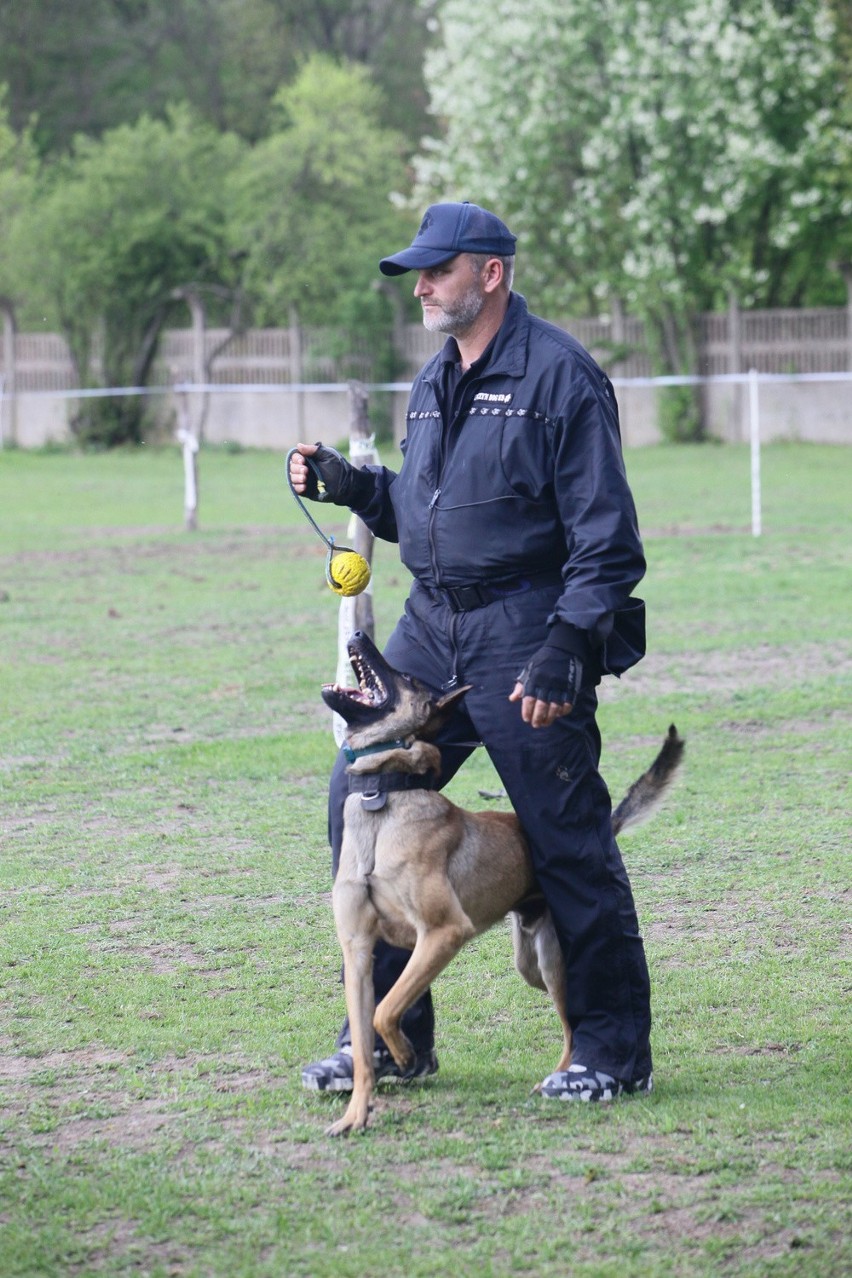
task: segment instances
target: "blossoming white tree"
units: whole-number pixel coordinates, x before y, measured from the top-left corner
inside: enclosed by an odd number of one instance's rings
[[[834,23],[827,0],[443,0],[437,12],[441,38],[427,60],[427,82],[442,137],[427,141],[418,163],[420,198],[469,198],[495,207],[519,233],[524,291],[551,313],[604,310],[615,297],[649,322],[664,371],[692,371],[691,316],[724,303],[732,290],[746,306],[843,300],[842,281],[831,276],[830,259],[852,258],[852,130],[845,115]]]

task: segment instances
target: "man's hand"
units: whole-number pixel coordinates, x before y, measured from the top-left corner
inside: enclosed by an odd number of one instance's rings
[[[584,664],[576,652],[576,638],[571,638],[568,628],[556,623],[551,629],[547,640],[530,659],[518,676],[509,700],[521,702],[522,720],[535,728],[549,726],[558,718],[571,713],[582,683]]]
[[[290,476],[295,492],[314,501],[348,504],[356,469],[336,450],[320,443],[312,444],[299,443],[290,460]],[[307,458],[311,460],[313,466],[308,465]]]

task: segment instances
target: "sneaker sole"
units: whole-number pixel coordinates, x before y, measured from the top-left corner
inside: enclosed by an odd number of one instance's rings
[[[320,1092],[351,1092],[353,1088],[353,1079],[348,1077],[331,1078],[326,1082],[316,1075],[302,1073],[302,1086],[304,1090]],[[431,1076],[438,1072],[438,1059],[432,1058],[412,1074],[403,1076],[394,1068],[385,1070],[377,1073],[376,1080],[377,1084],[382,1082],[405,1083]]]
[[[547,1091],[542,1088],[539,1094],[547,1098],[566,1102],[597,1103],[607,1104],[621,1097],[640,1097],[649,1095],[653,1090],[653,1075],[649,1078],[640,1080],[635,1083],[626,1085],[620,1084],[617,1088],[572,1090],[566,1089]]]
[[[302,1086],[304,1090],[320,1092],[346,1092],[353,1090],[353,1080],[349,1078],[330,1079],[327,1083],[314,1076],[302,1074]]]

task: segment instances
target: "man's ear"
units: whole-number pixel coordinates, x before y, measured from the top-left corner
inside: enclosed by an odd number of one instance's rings
[[[450,717],[457,704],[471,688],[473,685],[467,685],[446,694],[433,704],[430,716],[419,735],[422,739],[431,740]]]
[[[504,280],[505,272],[503,263],[498,257],[488,259],[483,269],[483,287],[486,293],[491,293],[498,291]]]

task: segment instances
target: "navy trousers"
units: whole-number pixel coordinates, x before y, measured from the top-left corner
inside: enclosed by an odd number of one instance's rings
[[[528,837],[537,878],[550,908],[567,966],[567,1006],[574,1036],[574,1060],[628,1081],[650,1072],[650,984],[630,883],[612,832],[610,796],[599,772],[600,738],[596,722],[597,699],[593,680],[582,690],[572,712],[546,728],[534,729],[522,722],[519,704],[507,701],[520,669],[545,639],[547,618],[552,611],[557,591],[552,586],[513,595],[469,612],[453,613],[437,594],[415,583],[403,614],[384,651],[391,665],[439,690],[453,678],[473,686],[436,741],[442,750],[442,786],[449,781],[474,748],[470,743],[482,740]],[[335,875],[342,841],[342,809],[348,789],[342,752],[332,774],[329,805],[329,829]],[[394,985],[410,954],[380,941],[374,955],[374,982],[377,1001]],[[431,994],[426,994],[406,1015],[402,1023],[417,1052],[431,1047],[435,1031]],[[348,1025],[344,1024],[339,1043],[348,1042]]]

